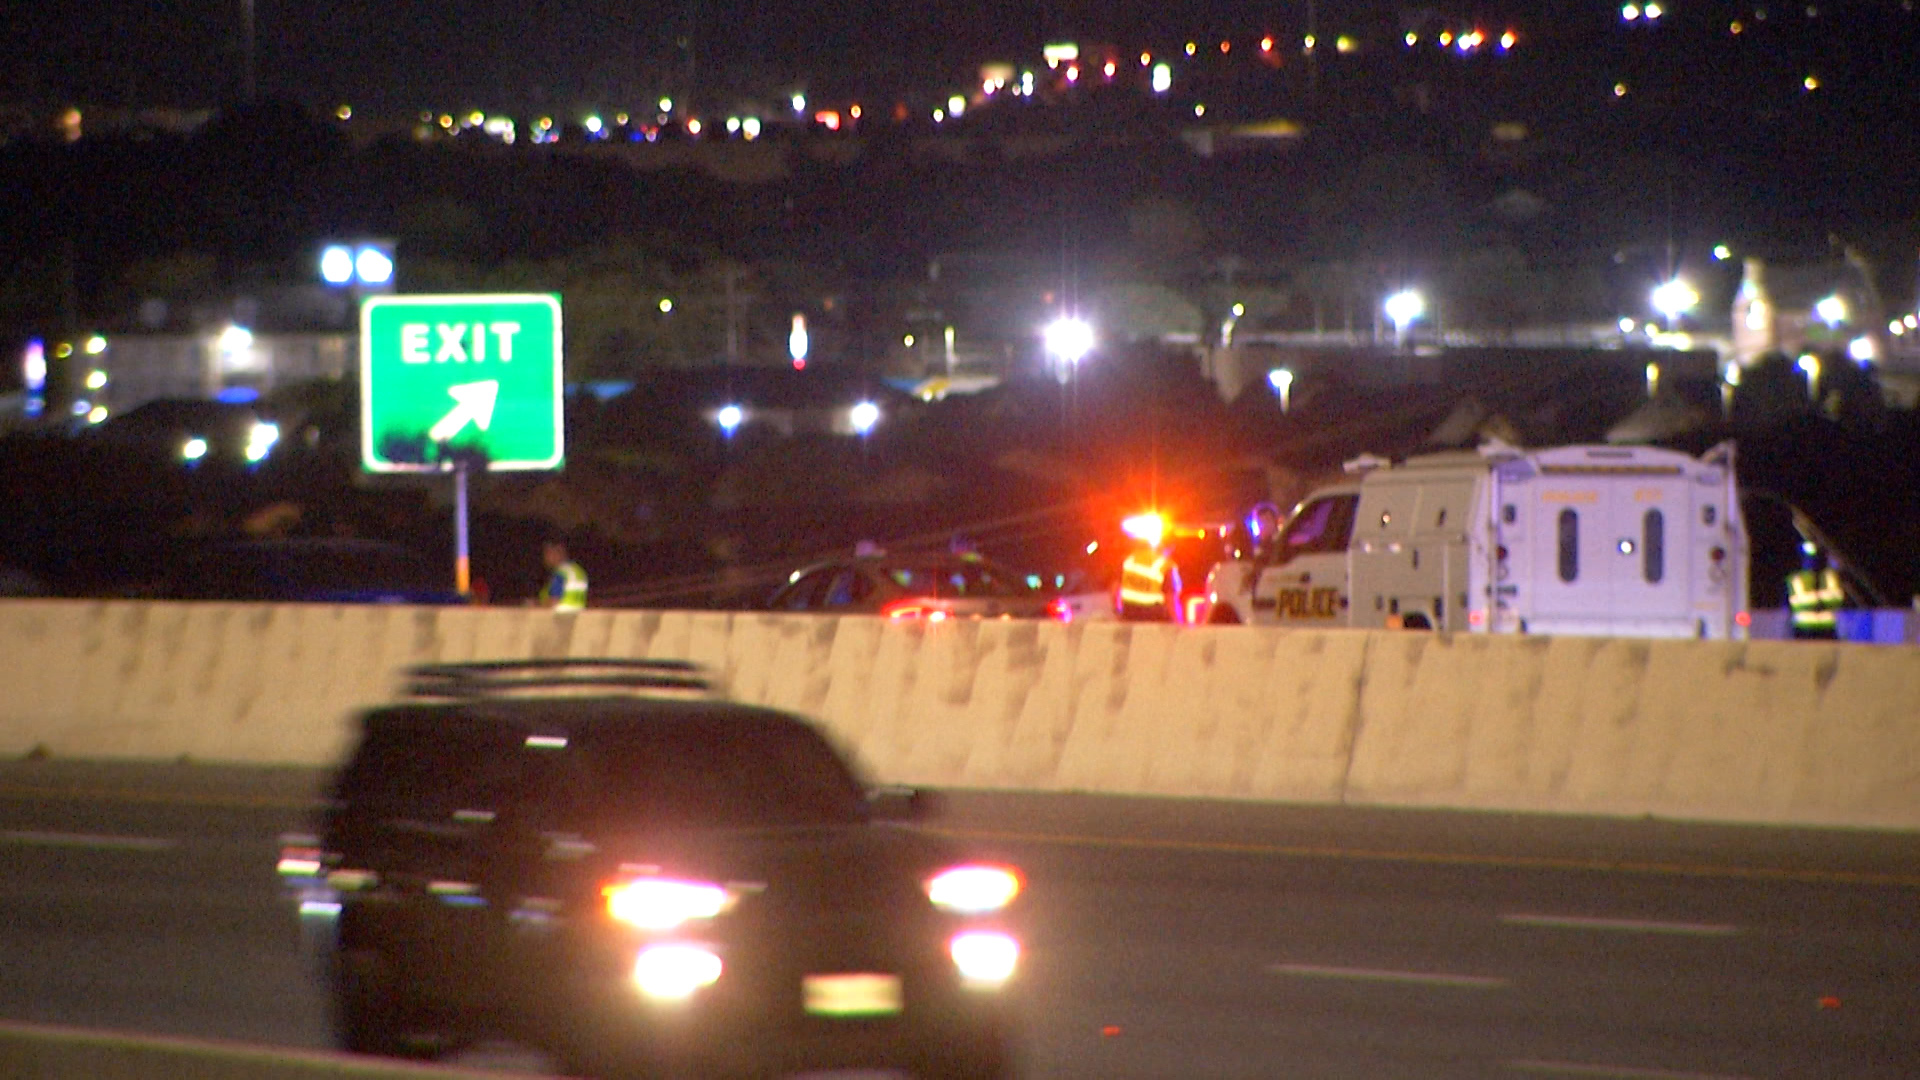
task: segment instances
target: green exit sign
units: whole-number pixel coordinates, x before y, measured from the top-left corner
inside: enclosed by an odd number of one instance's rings
[[[551,294],[369,297],[360,308],[362,466],[372,472],[445,471],[461,462],[492,470],[558,469],[564,459],[561,311],[559,299]]]

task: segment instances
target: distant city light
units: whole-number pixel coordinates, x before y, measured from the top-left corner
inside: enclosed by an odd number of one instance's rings
[[[253,335],[249,329],[236,325],[229,325],[220,334],[217,340],[217,345],[221,350],[231,352],[247,349],[253,344]]]
[[[657,307],[660,313],[665,314],[671,313],[674,309],[675,305],[673,300],[669,297],[662,297],[658,302]]]
[[[1059,65],[1077,60],[1080,54],[1077,44],[1073,43],[1056,43],[1043,45],[1042,54],[1045,61],[1050,69],[1057,69]]]
[[[1113,60],[1107,60],[1103,66],[1103,75],[1109,80],[1115,77],[1117,66]]]
[[[854,432],[864,437],[871,433],[880,418],[880,411],[877,405],[870,401],[862,401],[849,409],[849,420]]]
[[[193,437],[188,439],[183,443],[181,453],[184,460],[191,462],[200,460],[207,454],[209,447],[207,440],[199,437]]]
[[[1725,244],[1718,244],[1713,249],[1712,254],[1715,261],[1724,261],[1730,258],[1732,253],[1730,247]]]
[[[349,105],[341,104],[335,111],[336,118],[342,121],[350,120],[354,112]]]
[[[687,121],[686,128],[689,134],[696,136],[700,134],[703,129],[702,121],[697,118],[692,118]]]
[[[1195,117],[1204,117],[1206,110],[1205,104],[1201,103],[1196,103],[1193,108]]]
[[[1172,74],[1170,66],[1164,62],[1153,66],[1151,73],[1151,87],[1154,93],[1165,94],[1170,90],[1172,81]]]
[[[1637,321],[1630,317],[1621,317],[1617,324],[1619,329],[1622,334],[1632,334],[1637,328]]]
[[[485,123],[486,117],[483,111],[476,110],[469,114],[467,121],[469,126],[482,127]]]
[[[280,429],[276,423],[262,421],[254,424],[250,430],[248,442],[245,452],[246,461],[256,464],[266,458],[280,438]]]
[[[88,410],[86,417],[89,424],[99,424],[105,421],[109,415],[109,409],[103,405],[95,405]]]
[[[104,371],[96,369],[89,372],[84,383],[85,387],[91,391],[97,391],[106,387],[109,381],[108,374]]]
[[[1644,18],[1649,22],[1658,20],[1664,14],[1664,10],[1660,4],[1656,2],[1650,2],[1645,5],[1643,9]]]
[[[1190,41],[1185,44],[1184,50],[1186,55],[1190,57],[1196,55],[1197,49],[1197,44]]]
[[[107,341],[105,337],[96,334],[90,336],[84,344],[84,350],[87,355],[99,355],[107,349]]]
[[[1244,304],[1236,302],[1231,307],[1231,314],[1236,318],[1244,317],[1246,309]]]
[[[1290,411],[1290,393],[1295,377],[1291,370],[1284,368],[1269,370],[1267,378],[1270,386],[1278,396],[1283,413]]]
[[[726,436],[732,436],[744,419],[744,412],[739,405],[729,404],[716,411],[716,422]]]
[[[1078,81],[1080,74],[1080,70],[1077,64],[1073,64],[1068,66],[1065,73],[1066,79],[1071,83]]]
[[[796,114],[804,114],[806,109],[807,100],[804,94],[796,93],[791,96],[790,103],[791,107]]]
[[[1264,53],[1272,53],[1274,46],[1274,40],[1270,35],[1262,38],[1259,44],[1260,50]]]
[[[1419,35],[1415,32],[1410,31],[1405,34],[1404,38],[1405,44],[1409,47],[1416,46],[1419,40]]]
[[[1383,309],[1395,326],[1397,332],[1404,333],[1406,327],[1421,317],[1425,311],[1425,300],[1418,292],[1411,290],[1403,290],[1390,296],[1384,301]]]
[[[1666,318],[1669,325],[1680,316],[1693,309],[1699,302],[1700,298],[1696,291],[1682,279],[1675,278],[1657,287],[1651,294],[1652,305]]]
[[[1351,54],[1357,50],[1358,45],[1354,38],[1346,35],[1341,35],[1336,38],[1335,44],[1336,52],[1342,54]]]
[[[332,245],[323,250],[320,261],[321,276],[326,283],[334,285],[345,285],[353,278],[353,259],[351,251],[344,246]]]
[[[1624,97],[1628,92],[1628,86],[1624,83],[1616,83],[1613,88],[1614,97]]]
[[[808,356],[810,344],[806,320],[803,314],[796,313],[792,317],[788,343],[790,358],[798,366],[803,366]]]
[[[726,122],[726,128],[729,134],[736,134],[740,131],[741,123],[740,118],[736,116],[734,117],[729,117]]]
[[[1872,363],[1876,356],[1875,344],[1870,337],[1862,336],[1854,339],[1848,344],[1848,356],[1862,366]]]
[[[1805,90],[1810,92],[1819,89],[1821,83],[1817,76],[1810,74],[1803,79],[1803,86]]]
[[[1139,61],[1142,68],[1146,68],[1150,66],[1152,62],[1152,53],[1143,51],[1140,55]]]
[[[673,100],[669,97],[664,96],[657,101],[659,113],[672,113],[674,106]]]
[[[1310,53],[1317,47],[1317,36],[1312,34],[1306,34],[1303,39],[1303,51]]]
[[[945,122],[946,117],[946,113],[944,109],[936,108],[931,115],[936,124]]]
[[[964,113],[966,106],[966,100],[963,96],[956,94],[949,97],[947,104],[947,111],[950,117],[958,118]]]
[[[757,117],[750,116],[743,119],[741,123],[741,132],[746,141],[753,141],[759,137],[763,129],[762,121]]]
[[[1506,30],[1499,39],[1499,46],[1502,51],[1509,51],[1514,48],[1517,43],[1517,36],[1515,32],[1511,30]]]
[[[1630,3],[1623,6],[1620,10],[1621,16],[1624,21],[1631,22],[1636,21],[1640,18],[1642,13],[1640,7],[1635,4]]]
[[[602,119],[596,115],[590,115],[584,119],[584,127],[590,134],[597,135],[603,132],[604,125]]]
[[[1817,302],[1815,306],[1815,315],[1830,328],[1836,327],[1848,319],[1848,310],[1844,299],[1837,295],[1830,295]]]

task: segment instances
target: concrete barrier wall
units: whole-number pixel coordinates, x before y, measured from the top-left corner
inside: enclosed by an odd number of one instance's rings
[[[1731,643],[1021,622],[890,623],[871,618],[594,610],[566,617],[540,610],[48,601],[0,601],[0,755],[160,758],[259,763],[329,763],[345,750],[352,710],[390,697],[400,668],[425,661],[613,655],[691,658],[722,672],[733,697],[815,716],[881,780],[943,786],[1195,796],[1317,803],[1464,807],[1761,822],[1920,828],[1920,649],[1800,642]]]

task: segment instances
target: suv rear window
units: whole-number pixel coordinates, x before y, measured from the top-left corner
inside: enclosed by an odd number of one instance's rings
[[[595,806],[587,808],[598,826],[619,831],[690,828],[749,828],[847,824],[861,820],[865,806],[859,784],[829,746],[816,733],[800,725],[736,714],[682,719],[596,732],[586,757],[594,776]]]

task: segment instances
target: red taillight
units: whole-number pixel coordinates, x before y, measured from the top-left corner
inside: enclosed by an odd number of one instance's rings
[[[1064,622],[1072,622],[1073,612],[1071,606],[1064,598],[1054,597],[1047,602],[1046,611],[1049,618]]]
[[[1751,624],[1751,614],[1747,611],[1740,611],[1735,614],[1734,620],[1737,625],[1743,628],[1748,628]]]

